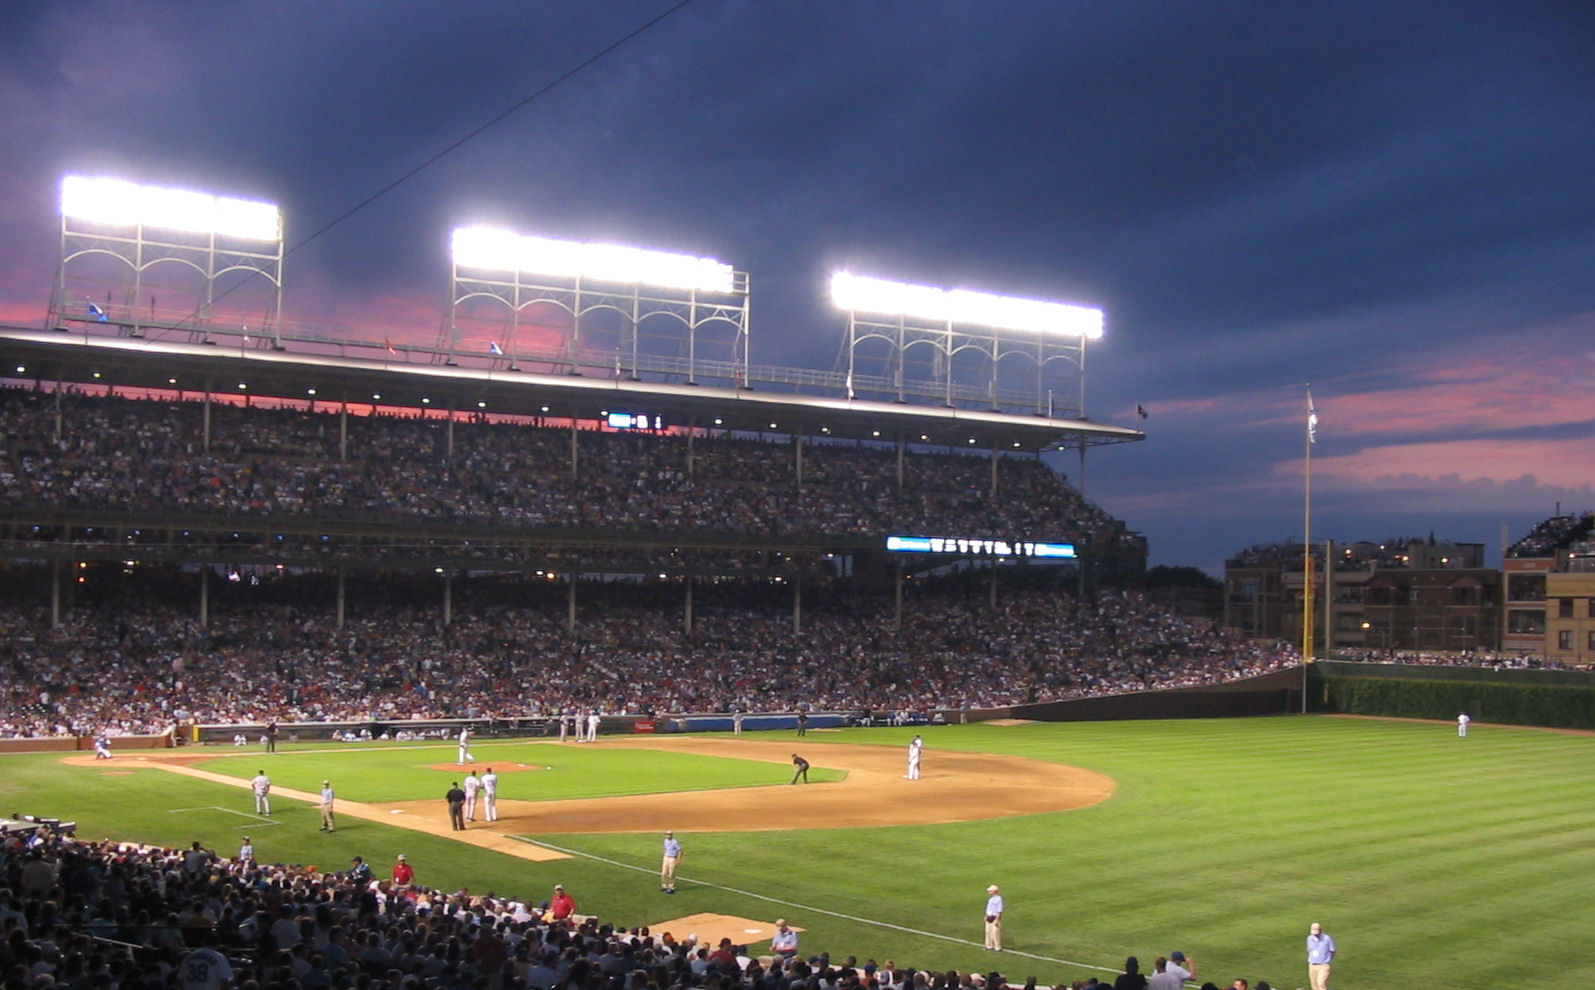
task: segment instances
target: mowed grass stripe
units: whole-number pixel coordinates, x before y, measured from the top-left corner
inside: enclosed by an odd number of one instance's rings
[[[1288,986],[1306,985],[1301,943],[1309,920],[1322,920],[1342,943],[1336,986],[1472,987],[1517,980],[1528,962],[1555,958],[1559,982],[1595,980],[1595,964],[1568,950],[1587,927],[1595,799],[1591,737],[1486,726],[1459,741],[1454,725],[1320,717],[1228,720],[856,730],[810,735],[803,751],[820,771],[831,742],[904,746],[917,730],[926,737],[926,771],[933,774],[937,750],[1002,753],[1082,766],[1114,777],[1118,788],[1107,802],[1079,811],[940,826],[687,835],[686,876],[845,914],[978,942],[985,884],[1000,882],[1009,898],[1009,943],[1042,956],[1116,968],[1130,952],[1148,961],[1179,947],[1202,960],[1202,978],[1226,985],[1237,976]],[[772,903],[688,883],[675,898],[661,898],[650,874],[658,862],[658,835],[558,836],[555,843],[635,867],[624,868],[584,859],[537,865],[374,823],[351,823],[333,836],[317,835],[315,809],[295,803],[253,837],[269,858],[340,868],[356,851],[380,866],[405,851],[427,883],[545,896],[555,880],[571,886],[586,909],[638,924],[709,910],[771,920]],[[184,845],[194,838],[225,849],[238,835],[236,814],[167,814],[168,809],[214,805],[249,810],[247,791],[159,772],[62,768],[53,757],[6,758],[0,797],[16,808],[79,818],[86,832]],[[409,751],[284,749],[266,767],[278,783],[311,791],[329,776],[351,800],[364,793],[427,797],[438,787],[427,766],[453,760],[452,745]],[[1049,982],[1101,975],[826,916],[790,919],[805,929],[804,947],[946,968],[1001,969],[1010,979],[1034,973]],[[567,768],[506,776],[506,787],[551,797],[623,792],[638,750],[493,742],[477,756]],[[712,809],[716,787],[732,786],[722,762],[695,762],[655,772],[652,790],[698,790]],[[796,801],[826,800],[823,789],[768,787],[770,826]],[[759,784],[783,783],[791,775],[782,767],[748,760]],[[249,777],[265,756],[249,751],[235,772]]]

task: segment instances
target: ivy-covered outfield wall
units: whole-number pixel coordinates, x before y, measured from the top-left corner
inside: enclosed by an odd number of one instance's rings
[[[1430,667],[1323,662],[1312,665],[1309,707],[1316,711],[1398,717],[1453,719],[1462,711],[1478,722],[1595,730],[1595,677],[1583,671],[1497,670],[1486,668]]]

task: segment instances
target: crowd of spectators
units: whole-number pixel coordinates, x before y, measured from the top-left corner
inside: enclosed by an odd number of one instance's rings
[[[1002,456],[995,493],[987,456],[914,451],[904,458],[902,485],[892,448],[837,442],[805,442],[801,459],[786,438],[578,431],[574,468],[569,427],[411,416],[343,416],[335,411],[0,389],[0,503],[131,512],[155,511],[269,518],[376,518],[408,523],[472,523],[506,527],[648,532],[706,532],[777,537],[903,533],[1014,538],[1110,545],[1140,540],[1035,457]]]
[[[890,595],[863,595],[840,585],[807,594],[796,630],[789,587],[750,580],[703,584],[695,595],[689,632],[680,583],[589,582],[577,585],[578,621],[570,627],[567,586],[534,579],[484,576],[454,582],[450,622],[444,624],[439,581],[397,574],[348,579],[344,626],[338,627],[330,577],[287,572],[260,583],[217,583],[203,627],[196,621],[193,572],[145,566],[129,574],[107,573],[80,587],[54,628],[42,593],[10,595],[0,611],[12,633],[0,647],[0,735],[157,734],[184,720],[220,723],[523,717],[577,708],[615,714],[871,709],[923,711],[990,707],[1223,682],[1296,664],[1290,646],[1249,641],[1205,621],[1179,617],[1126,590],[1083,599],[1052,587],[1002,588],[994,605],[981,578],[913,584],[897,629]]]
[[[889,960],[834,959],[824,952],[750,955],[747,946],[699,939],[691,932],[654,932],[576,913],[557,920],[548,903],[378,879],[358,860],[342,871],[259,863],[250,858],[219,856],[196,843],[186,850],[78,840],[46,832],[0,838],[0,982],[15,990],[108,990],[177,987],[299,988],[303,990],[967,990],[1006,990],[1006,979],[997,972],[924,971]],[[1059,986],[1058,990],[1095,987],[1095,976]]]
[[[1432,666],[1455,666],[1488,667],[1495,669],[1566,669],[1560,661],[1543,659],[1537,655],[1515,652],[1476,650],[1450,652],[1434,651],[1362,649],[1345,649],[1335,651],[1333,659],[1354,662]]]
[[[1516,541],[1508,548],[1506,556],[1510,558],[1542,557],[1554,555],[1557,551],[1571,549],[1577,552],[1591,552],[1591,534],[1595,532],[1595,511],[1587,511],[1580,515],[1557,515],[1541,521],[1528,534]]]

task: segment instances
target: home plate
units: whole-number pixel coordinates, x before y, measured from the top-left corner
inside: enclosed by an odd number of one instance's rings
[[[400,815],[406,812],[402,809],[390,809],[390,814],[396,815]]]

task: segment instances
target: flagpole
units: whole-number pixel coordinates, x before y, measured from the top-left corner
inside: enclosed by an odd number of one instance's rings
[[[1303,570],[1302,603],[1302,713],[1306,714],[1308,703],[1308,668],[1314,658],[1313,624],[1313,563],[1311,529],[1311,479],[1312,449],[1315,441],[1316,419],[1309,383],[1307,390],[1308,418],[1304,446],[1305,451]]]

